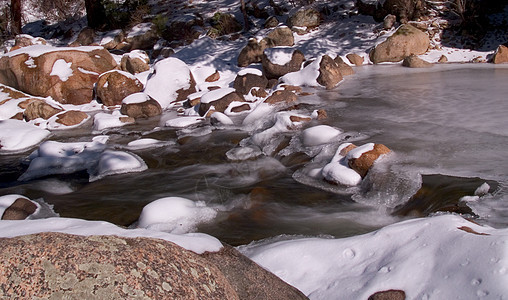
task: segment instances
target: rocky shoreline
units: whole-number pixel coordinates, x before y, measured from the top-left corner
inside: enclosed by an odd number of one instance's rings
[[[307,115],[298,110],[298,98],[307,95],[312,88],[332,90],[361,66],[369,64],[397,64],[412,68],[427,68],[436,63],[459,62],[452,57],[454,51],[469,52],[441,46],[442,20],[434,15],[422,16],[421,0],[409,9],[393,11],[388,0],[382,6],[376,1],[344,2],[341,7],[331,7],[328,15],[323,13],[323,6],[285,8],[287,4],[277,5],[278,1],[262,7],[249,2],[250,18],[264,27],[240,35],[245,25],[231,14],[220,13],[204,35],[204,21],[197,15],[168,20],[162,33],[154,17],[151,22],[140,22],[128,30],[100,32],[87,27],[76,32],[66,46],[25,34],[7,42],[0,60],[0,154],[21,153],[38,148],[26,158],[28,168],[18,181],[27,181],[50,175],[86,171],[90,181],[117,174],[145,171],[149,166],[139,156],[128,151],[107,149],[107,130],[172,113],[163,125],[172,128],[187,128],[201,124],[252,127],[261,115],[272,114],[276,120],[273,126],[246,139],[244,143],[226,154],[230,160],[247,160],[266,154],[262,144],[280,132],[301,132],[303,146],[320,146],[340,136],[341,130],[320,123],[328,117],[325,109],[317,109]],[[148,298],[183,297],[190,299],[307,299],[304,294],[256,264],[232,247],[225,245],[218,251],[196,252],[172,243],[152,238],[91,235],[85,236],[43,232],[34,234],[0,239],[3,261],[0,288],[4,297],[19,296],[23,297]],[[350,187],[360,185],[376,161],[390,154],[390,147],[375,143],[360,145],[342,143],[328,164],[312,176],[328,184]],[[340,24],[347,17],[333,18],[346,12],[350,21],[362,13],[372,15],[377,20],[375,41],[370,40],[352,52],[330,51],[329,47],[307,53],[302,45],[309,40],[320,43],[312,36]],[[51,208],[20,195],[0,196],[1,222],[53,217]],[[501,40],[495,50],[470,53],[460,62],[508,64],[508,50]],[[98,135],[92,141],[69,143],[51,141],[52,131],[86,127]],[[200,47],[198,43],[220,45],[222,41],[241,47],[219,52],[235,60],[219,62],[212,49],[200,49],[201,61],[183,59],[185,55]],[[374,294],[368,299],[406,299],[404,291],[389,290]],[[161,221],[155,211],[145,217],[139,228],[147,228]],[[176,199],[160,199],[163,206],[176,204]],[[206,63],[207,56],[215,56],[214,63]],[[185,209],[200,209],[183,202]],[[148,145],[155,141],[136,141]]]

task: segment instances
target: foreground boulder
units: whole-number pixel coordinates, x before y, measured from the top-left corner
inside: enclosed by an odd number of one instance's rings
[[[325,86],[327,90],[334,88],[343,78],[339,65],[328,55],[324,55],[321,59],[319,66],[319,75],[316,80],[319,84]]]
[[[42,233],[20,237],[0,239],[0,245],[3,251],[2,255],[0,279],[2,286],[2,297],[12,297],[22,295],[27,298],[118,299],[146,298],[155,299],[307,299],[304,295],[275,276],[257,265],[232,248],[226,247],[219,252],[200,255],[167,241],[149,238],[127,238],[112,236],[81,236],[59,233]]]
[[[121,69],[130,73],[135,74],[147,71],[150,69],[149,62],[150,64],[150,60],[146,52],[142,50],[134,50],[129,53],[123,54],[121,61]]]
[[[375,47],[369,54],[371,60],[374,64],[385,62],[399,62],[411,55],[420,55],[426,53],[430,44],[430,40],[427,34],[412,26],[407,24],[404,24],[399,27],[396,32],[385,41]]]
[[[507,63],[508,63],[508,47],[504,46],[505,45],[500,45],[494,55],[493,60],[492,60],[494,64]]]
[[[143,84],[133,75],[124,71],[114,70],[109,72],[104,73],[99,77],[96,88],[97,97],[104,105],[109,106],[121,105],[124,98],[132,94],[140,92],[143,90]]]
[[[108,51],[101,47],[60,48],[42,45],[34,45],[10,52],[0,57],[0,83],[7,85],[26,93],[37,96],[45,97],[49,96],[60,103],[77,105],[88,103],[92,100],[93,92],[93,87],[100,74],[113,69],[118,65]]]

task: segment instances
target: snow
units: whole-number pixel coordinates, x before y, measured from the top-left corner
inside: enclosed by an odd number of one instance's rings
[[[75,51],[90,52],[96,50],[105,49],[100,46],[91,46],[69,47],[56,47],[49,45],[32,45],[15,50],[4,54],[4,56],[13,57],[22,54],[26,54],[32,58],[40,56],[47,53],[61,51]]]
[[[185,198],[177,197],[168,197],[155,200],[144,207],[139,218],[138,227],[160,231],[180,234],[190,232],[195,230],[199,224],[208,222],[216,217],[217,211],[206,206],[204,202],[200,201],[196,202]]]
[[[477,225],[455,215],[443,215],[429,218],[411,220],[393,224],[371,233],[350,238],[338,239],[307,238],[282,241],[267,241],[239,247],[239,250],[259,264],[300,290],[311,299],[334,299],[338,295],[345,299],[366,299],[375,292],[393,289],[405,290],[407,299],[443,299],[476,298],[501,299],[508,294],[508,286],[506,282],[508,274],[508,262],[506,249],[508,241],[508,229],[496,229]],[[469,228],[480,234],[465,232]]]
[[[190,117],[177,117],[173,119],[166,121],[165,126],[170,127],[182,128],[197,124],[204,123],[205,119],[206,118],[189,116]]]
[[[282,46],[278,47],[268,48],[264,50],[264,53],[269,61],[274,64],[279,65],[284,65],[290,62],[294,53],[295,49],[291,47]]]
[[[19,152],[29,149],[39,143],[51,134],[46,130],[38,128],[23,121],[9,119],[0,121],[0,151]]]
[[[357,159],[361,157],[364,153],[371,151],[374,149],[374,143],[368,143],[351,150],[347,153],[346,157],[348,160],[353,159]]]
[[[19,177],[18,181],[24,181],[55,174],[71,174],[80,171],[86,170],[90,176],[89,180],[94,181],[102,178],[106,176],[131,172],[140,172],[146,170],[147,167],[143,160],[136,155],[131,153],[118,151],[106,150],[106,143],[109,138],[108,136],[96,136],[89,142],[83,142],[65,143],[53,141],[47,141],[41,144],[38,149],[31,154],[27,159],[29,163],[28,169]]]
[[[251,74],[259,76],[263,76],[263,74],[261,70],[253,68],[244,68],[238,72],[238,76],[244,76],[248,74]]]
[[[46,219],[21,221],[0,221],[0,237],[13,237],[44,232],[58,232],[84,236],[97,235],[114,235],[133,238],[137,237],[156,238],[172,242],[186,249],[199,254],[206,252],[214,252],[219,251],[222,247],[221,242],[215,238],[206,234],[196,233],[182,234],[180,235],[144,229],[125,229],[104,221],[89,221],[77,219],[65,218],[50,218]]]
[[[149,100],[150,100],[150,98],[146,93],[142,92],[138,92],[138,93],[131,94],[124,98],[122,101],[123,104],[132,104],[143,103]]]
[[[233,121],[225,114],[220,112],[215,112],[211,115],[211,119],[223,125],[234,125]]]
[[[130,124],[129,122],[124,122],[119,118],[125,117],[129,117],[125,115],[122,115],[117,109],[110,114],[111,113],[97,113],[94,117],[94,130],[101,132],[109,128],[119,127],[124,126]]]
[[[152,27],[153,24],[150,22],[146,22],[148,23],[141,23],[133,27],[129,32],[127,36],[127,38],[133,38],[137,36],[143,35],[150,31]]]
[[[326,165],[322,170],[322,174],[325,179],[329,181],[347,186],[355,186],[361,183],[362,179],[360,175],[357,172],[350,168],[341,161],[336,162],[332,162]]]
[[[132,59],[139,59],[145,62],[149,62],[149,58],[146,52],[142,50],[133,50],[128,53],[124,54],[125,55]]]
[[[320,86],[316,79],[318,78],[321,58],[314,61],[300,71],[288,73],[280,78],[280,81],[286,83],[290,85],[315,87]]]
[[[67,63],[64,59],[59,59],[54,62],[50,76],[57,76],[59,77],[61,81],[67,81],[70,76],[72,76],[73,72],[72,67],[71,69],[72,63],[72,62]]]
[[[302,141],[305,146],[315,146],[331,142],[337,136],[342,133],[342,131],[327,125],[320,125],[312,127],[305,129],[302,133]]]
[[[79,67],[76,69],[82,73],[86,74],[99,76],[100,75],[99,73],[84,69],[84,68]]]
[[[205,94],[201,97],[201,103],[206,103],[206,104],[220,99],[225,96],[236,91],[234,88],[221,88],[209,92]]]
[[[153,71],[146,84],[144,92],[157,101],[158,101],[162,108],[165,109],[172,107],[172,102],[177,99],[177,91],[181,89],[188,89],[190,86],[190,70],[186,63],[179,59],[172,57],[157,62],[153,67]]]

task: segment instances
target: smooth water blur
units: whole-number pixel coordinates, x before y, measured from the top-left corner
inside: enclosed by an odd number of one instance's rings
[[[89,184],[86,173],[48,177],[27,182],[16,182],[26,167],[19,163],[26,154],[0,157],[0,195],[18,193],[33,199],[43,197],[61,216],[103,220],[126,226],[136,221],[144,205],[162,197],[179,196],[206,203],[220,212],[213,223],[201,225],[199,229],[234,245],[283,234],[294,235],[343,237],[364,233],[406,218],[424,216],[457,204],[460,197],[473,194],[476,187],[487,181],[492,187],[489,194],[467,204],[479,218],[479,222],[506,227],[508,223],[508,161],[505,157],[508,146],[508,84],[508,68],[471,64],[435,66],[431,69],[416,70],[395,66],[368,66],[356,68],[357,74],[347,78],[337,89],[330,91],[320,90],[309,96],[300,97],[301,112],[309,114],[315,109],[324,108],[328,114],[326,124],[342,129],[346,137],[358,144],[370,142],[383,143],[394,153],[375,166],[360,188],[344,189],[300,175],[305,168],[324,167],[340,143],[310,150],[298,147],[299,131],[284,133],[272,139],[273,147],[279,153],[238,162],[227,159],[226,152],[236,147],[252,133],[246,128],[219,128],[206,124],[196,129],[180,130],[166,128],[152,130],[167,118],[146,120],[137,125],[111,130],[108,145],[112,148],[125,149],[127,143],[140,138],[153,138],[168,142],[165,146],[150,149],[130,150],[144,159],[149,168],[145,172],[110,176]],[[86,129],[54,133],[52,139],[64,141],[90,141],[91,136]],[[420,190],[419,197],[411,197]]]

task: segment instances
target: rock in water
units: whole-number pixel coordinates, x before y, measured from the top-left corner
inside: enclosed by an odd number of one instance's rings
[[[100,75],[96,87],[97,98],[106,106],[112,106],[121,105],[124,98],[132,94],[140,92],[143,90],[143,84],[135,77],[130,73],[124,71],[114,70]]]
[[[434,65],[422,59],[415,55],[410,55],[404,59],[402,65],[406,67],[415,68],[426,68],[431,67]]]
[[[2,215],[1,220],[23,220],[34,213],[37,209],[37,205],[32,201],[28,199],[20,197],[13,202],[10,206],[6,208]]]
[[[326,87],[326,89],[331,89],[335,87],[343,78],[341,71],[337,63],[328,55],[324,55],[321,60],[319,67],[319,75],[317,79],[316,79],[318,83]]]
[[[430,44],[430,40],[427,34],[416,28],[408,24],[404,24],[399,27],[396,32],[385,41],[375,47],[369,54],[371,60],[374,64],[385,62],[397,62],[401,61],[406,57],[412,55],[420,55],[425,53],[428,49]]]
[[[351,150],[347,154],[348,164],[350,168],[354,170],[364,178],[369,170],[377,159],[384,154],[388,154],[391,150],[382,144],[375,144],[369,143]]]
[[[508,63],[508,47],[504,46],[505,45],[500,45],[497,50],[493,58],[493,63],[496,64],[504,63]]]

